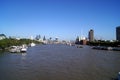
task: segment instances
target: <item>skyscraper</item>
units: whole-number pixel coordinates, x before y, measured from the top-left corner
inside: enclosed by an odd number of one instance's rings
[[[120,41],[120,26],[119,26],[117,27],[116,28],[116,40]]]
[[[89,32],[89,33],[88,37],[90,42],[93,41],[94,41],[94,30],[91,29]]]

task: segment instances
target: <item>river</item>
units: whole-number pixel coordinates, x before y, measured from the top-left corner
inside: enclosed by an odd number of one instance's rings
[[[50,44],[46,45],[36,45],[38,46],[28,48],[27,52],[25,53],[16,53],[2,52],[0,54],[0,80],[115,80],[117,77],[118,73],[120,70],[120,51],[112,51],[98,50],[94,50],[92,49],[88,46],[83,46],[83,48],[78,48],[75,46],[71,46],[59,44]]]

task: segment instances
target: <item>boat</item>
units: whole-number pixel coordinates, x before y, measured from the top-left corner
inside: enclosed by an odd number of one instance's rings
[[[79,45],[78,44],[77,48],[83,48],[83,46]]]
[[[113,51],[120,51],[120,47],[115,47],[114,46]]]
[[[107,47],[107,50],[113,50],[113,48],[111,47]]]
[[[93,46],[92,49],[101,49],[100,46]]]
[[[12,46],[9,48],[9,52],[13,53],[26,52],[28,47],[26,46],[28,45],[23,44],[25,45],[19,46]]]
[[[26,52],[27,50],[27,48],[21,48],[20,52]]]
[[[93,47],[92,48],[92,49],[103,50],[116,51],[120,51],[120,47],[111,47],[99,46],[95,46]]]
[[[118,80],[120,80],[120,72],[118,72]]]
[[[26,46],[25,44],[21,46],[20,52],[27,52],[27,47],[28,49],[27,44]]]
[[[20,52],[20,47],[18,46],[11,46],[9,49],[10,52],[13,53]]]
[[[36,44],[32,42],[30,45],[32,47],[36,45]]]

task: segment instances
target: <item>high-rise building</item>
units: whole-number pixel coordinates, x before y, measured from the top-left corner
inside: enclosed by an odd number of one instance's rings
[[[94,41],[94,30],[91,29],[89,32],[88,37],[90,42],[93,41]]]
[[[119,26],[117,27],[116,28],[116,40],[120,41],[120,26]]]

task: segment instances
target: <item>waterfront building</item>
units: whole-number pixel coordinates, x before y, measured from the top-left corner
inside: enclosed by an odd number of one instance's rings
[[[30,40],[33,40],[34,39],[32,35],[30,38]]]
[[[77,37],[75,43],[77,44],[86,45],[87,43],[87,38],[82,36],[81,37]]]
[[[40,42],[43,42],[43,37],[42,39],[40,35],[37,35],[35,39]]]
[[[55,41],[58,42],[58,37],[57,38],[56,36]]]
[[[44,35],[43,40],[44,41],[46,41],[46,37]]]
[[[80,43],[80,38],[81,37],[77,36],[75,43],[78,44]]]
[[[35,39],[37,40],[41,39],[41,36],[40,35],[36,35]]]
[[[87,40],[85,39],[86,40],[82,40],[81,39],[80,44],[85,45],[87,44]]]
[[[120,41],[120,26],[119,26],[117,27],[116,28],[116,40]]]
[[[5,39],[7,37],[3,34],[0,34],[0,40]]]
[[[90,42],[93,41],[94,41],[94,30],[91,29],[89,32],[88,37]]]

